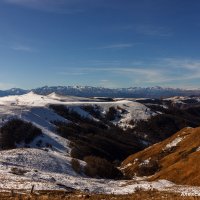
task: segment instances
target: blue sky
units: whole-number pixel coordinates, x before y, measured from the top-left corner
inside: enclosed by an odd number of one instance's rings
[[[0,89],[5,89],[13,87],[32,88],[47,85],[84,85],[110,87],[112,88],[121,87],[141,86],[145,87],[157,85],[167,87],[196,88],[200,87],[200,0],[0,0]]]

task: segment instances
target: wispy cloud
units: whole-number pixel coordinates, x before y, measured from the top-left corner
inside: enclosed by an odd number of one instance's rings
[[[165,63],[165,64],[170,66],[173,67],[186,69],[191,70],[200,70],[200,60],[187,58],[176,58],[170,57],[168,58],[160,59],[160,62]]]
[[[182,81],[191,80],[200,79],[200,60],[196,59],[184,58],[164,58],[159,61],[159,63],[162,63],[168,70],[168,74],[172,76],[170,77],[168,77],[168,81],[172,80],[173,81]]]
[[[97,48],[99,49],[119,49],[130,48],[136,45],[137,44],[129,43],[121,43],[117,44],[113,44],[100,47]]]
[[[67,72],[61,71],[63,72],[58,72],[59,75],[68,76],[80,76],[88,74],[89,73],[83,72],[74,72],[76,71],[72,72]]]
[[[85,9],[85,5],[89,3],[90,3],[94,2],[90,0],[83,0],[85,1],[79,0],[2,0],[6,3],[25,7],[29,8],[34,9],[51,12],[56,12],[60,13],[69,14],[77,12],[81,12]]]
[[[135,30],[139,33],[146,35],[153,36],[157,36],[168,37],[173,35],[171,30],[167,27],[163,26],[145,25],[140,25],[136,27]]]
[[[76,68],[74,72],[72,69],[67,69],[67,72],[63,71],[59,72],[56,72],[60,75],[76,74],[79,70],[78,75],[88,76],[89,75],[90,77],[97,74],[101,76],[114,75],[117,77],[125,78],[126,79],[130,79],[134,78],[141,79],[139,80],[147,83],[148,82],[153,82],[158,80],[158,76],[160,81],[163,76],[163,72],[159,70],[155,69],[151,69],[132,67],[79,67],[81,68]],[[109,85],[113,87],[117,85],[117,80],[113,79],[101,79],[100,84],[102,86]],[[71,70],[70,72],[68,71]]]
[[[0,46],[1,48],[15,51],[30,52],[35,52],[38,50],[34,48],[30,45],[23,44],[23,41],[22,43],[18,42],[0,42]]]
[[[16,51],[30,52],[36,51],[34,49],[28,46],[22,45],[16,45],[9,48]]]
[[[109,66],[109,67],[113,66],[117,67],[115,66],[121,66],[121,61],[119,60],[91,60],[87,61],[88,64],[94,66],[92,67],[97,66],[97,67],[100,66]]]
[[[178,82],[183,84],[185,82],[190,81],[194,81],[200,79],[200,60],[184,58],[161,58],[163,59],[158,59],[153,62],[154,63],[149,64],[148,68],[151,72],[151,70],[155,70],[156,71],[155,75],[157,76],[149,76],[150,79],[148,81],[145,79],[144,81],[150,82],[153,83],[168,83],[177,84]]]
[[[87,76],[92,77],[98,75],[100,79],[100,86],[104,86],[109,85],[113,87],[117,85],[120,85],[120,81],[126,80],[132,83],[132,85],[146,86],[153,85],[164,85],[176,87],[178,85],[184,87],[192,86],[191,82],[197,82],[200,78],[200,60],[191,59],[183,58],[182,59],[178,58],[162,58],[156,59],[150,61],[132,62],[126,66],[119,62],[121,65],[111,66],[104,65],[103,60],[101,65],[93,67],[92,66],[88,67],[76,67],[74,72],[72,68],[70,73],[77,73],[81,75],[86,78]]]
[[[141,24],[139,25],[127,25],[119,27],[118,26],[118,30],[124,31],[135,32],[139,34],[145,35],[148,36],[152,36],[165,37],[169,37],[173,35],[173,33],[172,29],[166,26],[153,25],[149,24]]]

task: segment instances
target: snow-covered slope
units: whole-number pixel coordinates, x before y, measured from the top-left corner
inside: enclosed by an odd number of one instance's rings
[[[69,141],[66,140],[56,134],[55,133],[55,128],[53,124],[50,122],[55,121],[60,121],[67,122],[67,120],[58,115],[51,110],[46,106],[50,103],[56,103],[57,101],[52,100],[44,96],[36,95],[35,94],[31,92],[31,93],[19,96],[11,96],[0,98],[0,125],[2,125],[7,121],[13,118],[19,118],[21,119],[32,123],[42,130],[43,134],[43,135],[38,137],[32,144],[30,144],[31,147],[35,147],[38,142],[38,141],[42,140],[42,146],[46,146],[47,144],[51,144],[52,146],[60,151],[67,152],[65,151],[69,152],[69,148],[68,145]]]
[[[198,187],[181,186],[173,184],[173,183],[165,180],[161,180],[150,182],[140,179],[135,178],[132,180],[117,180],[93,179],[82,176],[75,173],[71,167],[70,162],[70,158],[63,156],[56,152],[50,152],[42,150],[34,149],[17,149],[13,150],[5,151],[0,152],[0,191],[5,191],[13,189],[29,190],[29,192],[34,184],[36,190],[62,190],[66,188],[71,188],[84,191],[89,191],[93,193],[114,194],[127,194],[134,193],[137,189],[149,190],[156,189],[162,191],[176,192],[181,193],[185,195],[192,196],[194,195],[199,196],[200,194],[200,188]],[[20,175],[16,173],[18,170],[21,174]],[[82,167],[84,164],[82,161],[81,163]]]
[[[0,117],[13,116],[17,116],[37,124],[41,125],[41,123],[45,123],[41,126],[47,127],[50,121],[63,121],[64,119],[54,113],[47,107],[52,104],[55,105],[64,105],[71,109],[75,111],[79,114],[83,116],[92,118],[89,114],[80,107],[87,106],[98,106],[102,114],[104,114],[108,111],[110,107],[120,108],[126,111],[119,117],[112,122],[123,127],[124,126],[128,125],[130,121],[146,120],[155,114],[148,108],[144,105],[133,101],[123,100],[117,100],[113,102],[95,101],[91,101],[91,99],[75,97],[61,96],[54,93],[47,96],[39,95],[32,92],[24,95],[16,96],[9,96],[0,98]]]
[[[96,101],[91,101],[91,99],[76,97],[61,96],[54,93],[47,96],[39,95],[32,92],[27,94],[12,96],[8,96],[0,98],[0,125],[1,127],[4,123],[13,118],[18,118],[32,123],[43,131],[43,135],[36,138],[29,146],[32,147],[37,147],[37,144],[40,143],[40,147],[45,147],[50,145],[55,151],[55,149],[60,152],[69,153],[70,151],[69,145],[69,141],[59,136],[55,131],[55,126],[53,122],[58,121],[67,123],[70,121],[57,114],[53,110],[49,108],[49,105],[63,105],[76,112],[81,116],[95,120],[99,121],[82,108],[85,106],[89,106],[98,107],[98,108],[103,116],[108,112],[109,108],[114,107],[115,109],[119,109],[119,115],[111,122],[122,127],[126,127],[133,126],[133,122],[130,126],[130,121],[146,120],[155,114],[149,109],[145,106],[139,103],[131,101],[125,100],[117,100],[112,102]],[[120,113],[122,109],[126,112]],[[23,144],[18,146],[23,147]]]
[[[118,100],[111,102],[99,101],[93,100],[86,98],[67,96],[63,96],[53,93],[47,96],[39,95],[32,92],[22,95],[0,97],[0,127],[9,120],[13,118],[19,118],[28,122],[30,122],[42,130],[43,134],[35,139],[29,146],[32,147],[38,148],[38,142],[41,148],[47,146],[51,146],[52,149],[65,154],[69,155],[70,151],[69,142],[68,140],[63,138],[56,133],[55,128],[56,128],[53,122],[58,121],[69,123],[70,121],[64,118],[57,114],[53,110],[49,108],[49,105],[63,105],[72,110],[76,112],[80,115],[84,117],[92,119],[97,121],[100,119],[97,119],[85,110],[83,107],[88,106],[98,108],[102,116],[106,115],[111,107],[115,108],[119,113],[111,123],[118,125],[122,127],[133,126],[133,121],[131,125],[129,124],[131,121],[146,120],[156,114],[148,108],[142,104],[133,101],[123,100]],[[23,147],[23,144],[20,144],[19,147]]]

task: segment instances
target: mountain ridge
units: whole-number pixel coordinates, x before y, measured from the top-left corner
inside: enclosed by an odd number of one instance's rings
[[[6,90],[0,90],[0,97],[12,95],[22,95],[30,92],[31,91],[35,92],[37,94],[44,95],[48,95],[52,93],[56,93],[60,95],[80,96],[81,97],[100,97],[121,98],[164,98],[178,96],[200,96],[200,89],[187,89],[173,88],[156,86],[154,87],[135,87],[121,88],[117,88],[113,89],[104,87],[82,86],[43,86],[45,87],[40,87],[33,89],[27,90],[19,88],[13,88]]]

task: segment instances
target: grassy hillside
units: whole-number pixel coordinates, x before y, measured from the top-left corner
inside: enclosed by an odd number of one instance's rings
[[[150,147],[127,158],[122,164],[122,168],[125,174],[129,177],[133,177],[134,175],[145,176],[145,175],[150,176],[149,180],[153,180],[164,179],[171,181],[178,184],[182,184],[198,186],[200,185],[200,149],[200,138],[199,140],[200,132],[200,128],[185,128],[180,131],[168,139],[161,142]]]

